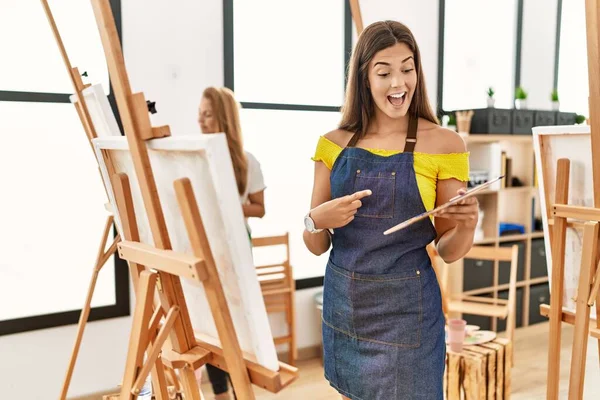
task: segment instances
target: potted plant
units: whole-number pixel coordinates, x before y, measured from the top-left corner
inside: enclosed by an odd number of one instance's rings
[[[523,89],[524,88],[520,86],[516,88],[515,95],[515,108],[520,109],[527,109],[527,101],[526,103],[527,96],[527,92]]]
[[[487,105],[489,108],[493,108],[495,104],[495,100],[493,96],[494,96],[495,93],[492,87],[489,87],[487,93],[488,97],[487,98]]]
[[[586,117],[583,115],[577,114],[575,118],[576,125],[577,124],[581,124],[585,122],[586,121]]]
[[[560,106],[557,89],[554,89],[551,94],[552,108],[552,110],[557,111],[559,110],[559,104]]]
[[[455,114],[453,113],[449,113],[448,116],[449,117],[448,124],[447,128],[452,130],[456,131],[457,126]]]

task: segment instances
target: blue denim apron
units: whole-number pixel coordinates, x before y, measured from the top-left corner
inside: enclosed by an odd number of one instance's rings
[[[340,393],[353,400],[443,399],[443,378],[446,350],[441,294],[426,248],[437,234],[429,217],[389,236],[382,235],[385,230],[425,210],[416,180],[412,150],[416,141],[417,119],[413,118],[410,123],[405,152],[389,156],[380,156],[360,148],[353,147],[354,139],[339,155],[331,171],[331,189],[332,199],[366,189],[372,190],[372,195],[364,198],[354,220],[344,227],[335,229],[324,281],[323,314],[323,344],[325,377]]]

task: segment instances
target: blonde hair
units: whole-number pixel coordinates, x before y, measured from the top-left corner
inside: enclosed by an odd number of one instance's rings
[[[419,48],[413,35],[409,28],[400,22],[392,21],[379,21],[370,25],[362,32],[352,53],[349,65],[345,102],[342,108],[342,116],[339,128],[355,133],[360,140],[365,135],[375,111],[375,104],[368,86],[368,70],[369,64],[377,52],[400,43],[405,43],[414,54],[414,61],[417,74],[417,86],[407,113],[412,117],[420,117],[436,124],[440,124],[428,101]]]
[[[241,132],[241,127],[239,115],[239,105],[235,98],[234,93],[229,89],[224,87],[222,88],[208,87],[204,91],[202,96],[212,102],[213,116],[217,121],[219,131],[225,133],[231,158],[235,176],[239,194],[242,195],[246,190],[248,178],[248,161],[243,148],[243,140]]]

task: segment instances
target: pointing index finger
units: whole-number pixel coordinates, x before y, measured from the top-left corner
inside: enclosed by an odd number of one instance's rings
[[[368,189],[367,190],[363,190],[352,194],[350,200],[352,201],[361,199],[372,194],[372,191]]]

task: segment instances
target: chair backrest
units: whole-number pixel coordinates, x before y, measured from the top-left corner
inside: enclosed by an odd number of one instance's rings
[[[253,248],[261,248],[271,246],[285,246],[285,259],[282,261],[278,261],[273,263],[256,265],[257,272],[260,276],[280,274],[286,275],[284,276],[285,282],[290,286],[295,285],[292,270],[290,263],[289,232],[282,235],[263,237],[252,238],[252,244]]]
[[[472,259],[490,261],[509,262],[510,271],[508,287],[511,303],[515,302],[519,248],[516,244],[509,247],[502,247],[475,245],[470,250],[461,260]],[[450,293],[449,287],[449,273],[448,268],[445,268],[441,274],[440,285],[443,291],[443,295],[449,300],[459,294],[457,293]],[[469,290],[466,294],[484,294],[493,291],[489,288],[485,287],[473,290]]]
[[[510,247],[503,247],[481,246],[476,245],[472,247],[470,251],[462,258],[467,259],[476,259],[489,260],[508,261],[512,261],[514,256],[516,260],[518,257],[518,246],[514,245]],[[516,251],[516,256],[512,254]]]

